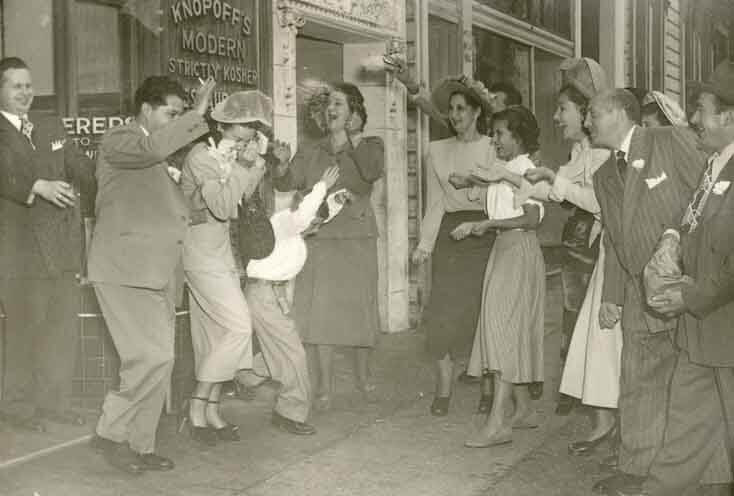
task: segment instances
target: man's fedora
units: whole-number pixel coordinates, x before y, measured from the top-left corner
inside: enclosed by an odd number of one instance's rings
[[[692,81],[688,83],[689,87],[696,95],[705,92],[716,95],[723,103],[730,105],[734,105],[734,61],[727,60],[722,62],[717,66],[707,82]]]

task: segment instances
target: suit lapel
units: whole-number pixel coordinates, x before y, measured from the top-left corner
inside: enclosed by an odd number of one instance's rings
[[[29,153],[32,153],[34,150],[26,136],[22,134],[20,130],[13,125],[3,114],[0,114],[0,130],[7,133],[14,140],[19,143],[21,147]]]
[[[720,172],[717,178],[714,182],[714,185],[725,181],[730,183],[728,189],[720,195],[718,195],[712,190],[706,202],[702,215],[703,219],[708,219],[717,214],[730,195],[730,189],[734,187],[731,183],[734,183],[734,157],[732,157]]]
[[[626,240],[629,234],[629,231],[632,225],[632,219],[642,200],[642,196],[646,185],[643,179],[648,173],[652,164],[648,157],[648,141],[642,128],[636,127],[632,136],[629,148],[622,216],[623,232]],[[644,160],[644,165],[640,170],[631,165],[637,160]]]

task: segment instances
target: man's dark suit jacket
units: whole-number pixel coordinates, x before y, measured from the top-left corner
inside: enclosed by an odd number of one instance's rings
[[[77,191],[94,194],[94,163],[78,151],[67,136],[58,119],[29,116],[34,123],[33,138],[35,150],[24,135],[7,119],[0,113],[0,277],[6,279],[41,279],[56,278],[66,271],[79,272],[81,267],[82,249],[82,239],[79,201],[75,208],[61,209],[37,196],[31,204],[27,203],[33,184],[39,179],[54,180],[63,180],[74,185]]]
[[[693,232],[681,236],[684,269],[684,273],[694,278],[695,284],[683,292],[684,300],[690,312],[685,314],[681,323],[681,346],[688,350],[691,361],[703,365],[719,367],[734,367],[734,192],[734,157],[720,171],[715,183],[723,186],[728,181],[729,187],[719,195],[712,191],[705,204],[699,224]]]
[[[633,132],[627,162],[626,181],[623,182],[618,170],[614,154],[594,175],[594,188],[601,207],[602,219],[606,232],[604,239],[606,255],[602,301],[622,306],[622,328],[628,330],[657,332],[675,327],[675,322],[663,319],[646,306],[641,274],[666,226],[679,225],[681,212],[690,199],[706,162],[706,156],[697,149],[695,135],[688,128],[669,127],[644,129],[637,126]]]

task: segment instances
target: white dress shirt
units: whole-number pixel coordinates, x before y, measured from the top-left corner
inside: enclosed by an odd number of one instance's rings
[[[0,111],[1,114],[19,131],[21,130],[22,124],[22,117],[16,114],[11,113],[4,111]]]

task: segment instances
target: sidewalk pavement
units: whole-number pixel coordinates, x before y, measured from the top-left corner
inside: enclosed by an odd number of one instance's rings
[[[561,304],[558,277],[551,277],[547,302],[546,379],[544,398],[537,402],[543,421],[539,429],[517,432],[512,445],[474,450],[463,447],[463,442],[479,419],[475,414],[479,395],[478,386],[456,385],[448,417],[438,418],[429,414],[434,378],[433,365],[422,356],[423,336],[415,332],[382,336],[374,355],[374,372],[380,400],[369,405],[354,390],[350,357],[342,354],[336,362],[338,392],[331,412],[314,414],[311,420],[318,430],[316,436],[296,437],[274,429],[269,423],[275,390],[265,387],[259,389],[257,398],[251,402],[231,401],[224,406],[229,420],[239,424],[243,441],[201,450],[184,434],[176,435],[176,418],[166,417],[159,428],[160,453],[173,458],[177,465],[174,471],[133,477],[114,470],[86,445],[76,446],[27,463],[0,470],[0,494],[7,496],[104,496],[135,495],[280,496],[294,494],[305,496],[372,496],[395,495],[405,496],[534,495],[586,495],[593,481],[602,476],[597,463],[599,457],[575,458],[567,454],[566,445],[589,427],[582,412],[564,418],[553,415],[560,373],[559,352]]]

